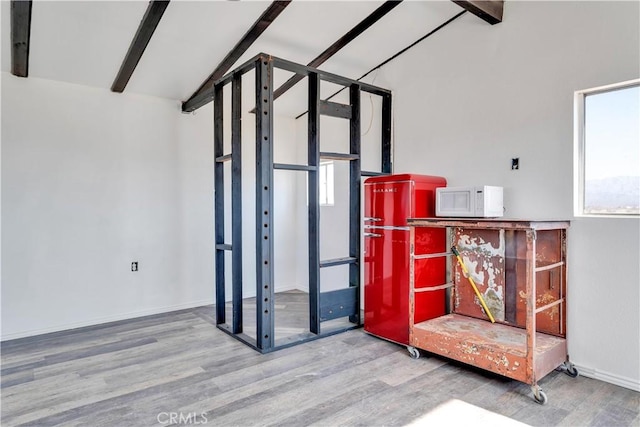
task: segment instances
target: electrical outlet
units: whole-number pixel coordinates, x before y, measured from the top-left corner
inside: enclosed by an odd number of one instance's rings
[[[138,262],[132,262],[131,265],[131,271],[133,272],[137,272],[138,270]]]
[[[511,163],[511,170],[518,170],[519,168],[519,158],[512,158]]]

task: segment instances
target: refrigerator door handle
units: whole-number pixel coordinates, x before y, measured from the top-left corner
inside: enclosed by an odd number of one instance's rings
[[[364,225],[364,229],[367,230],[387,230],[404,231],[408,231],[411,229],[407,226],[384,226],[368,225]]]
[[[364,217],[364,221],[368,221],[377,222],[382,221],[382,218],[368,217]]]
[[[383,237],[381,236],[383,235],[374,233],[366,232],[365,232],[364,235],[364,237]]]

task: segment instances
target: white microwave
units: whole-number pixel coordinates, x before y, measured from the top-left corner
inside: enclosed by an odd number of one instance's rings
[[[495,186],[482,186],[472,187],[442,187],[436,189],[436,216],[441,217],[502,217],[504,213],[503,200],[503,188]]]

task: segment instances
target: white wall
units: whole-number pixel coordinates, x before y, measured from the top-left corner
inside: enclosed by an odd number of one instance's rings
[[[582,374],[640,391],[640,264],[640,220],[631,218],[619,219],[576,218],[571,225],[568,248],[569,266],[568,342],[571,357],[581,368]]]
[[[505,3],[504,22],[492,27],[471,14],[467,14],[383,68],[375,83],[394,90],[395,150],[395,172],[413,172],[446,176],[450,185],[485,184],[504,186],[507,217],[538,219],[573,219],[569,239],[568,345],[571,359],[586,374],[640,391],[640,324],[639,219],[591,218],[573,218],[573,91],[637,78],[640,74],[639,2],[509,2]],[[510,171],[511,157],[520,157],[520,171]]]
[[[186,116],[180,112],[180,102],[146,96],[111,93],[105,90],[34,78],[22,79],[2,73],[2,335],[3,340],[213,303],[215,294],[213,235],[213,104]],[[275,278],[277,291],[297,288],[295,262],[297,247],[295,208],[297,180],[275,173]],[[243,283],[245,297],[255,296],[255,121],[247,108],[243,120]],[[294,118],[279,116],[275,118],[276,162],[291,163],[296,157]],[[231,242],[230,166],[226,178],[227,213],[226,218],[227,243]],[[231,267],[228,256],[226,300],[231,298]],[[230,129],[227,125],[225,153],[230,150]],[[139,272],[130,272],[130,262],[139,261]],[[230,105],[225,110],[230,125]]]
[[[300,199],[297,190],[297,183],[304,180],[304,173],[291,171],[277,170],[274,173],[274,221],[273,225],[274,251],[274,279],[276,292],[301,288],[297,281],[296,268],[297,247],[299,237],[297,233],[299,218],[296,214],[297,205],[304,204],[304,199]],[[287,164],[296,163],[297,144],[296,137],[295,118],[278,115],[274,117],[274,162]],[[256,146],[253,139],[250,146]]]
[[[143,96],[111,93],[105,90],[33,78],[23,79],[2,72],[2,340],[210,303],[213,299],[213,260],[212,108],[204,108],[195,115],[182,115],[178,102]],[[139,261],[139,272],[130,272],[131,261]]]

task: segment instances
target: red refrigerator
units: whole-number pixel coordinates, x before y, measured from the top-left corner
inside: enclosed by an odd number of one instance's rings
[[[435,217],[435,188],[446,186],[446,178],[411,174],[401,174],[368,178],[364,184],[365,199],[364,220],[364,330],[371,334],[404,345],[409,345],[409,229],[406,218]],[[416,288],[444,285],[446,278],[446,258],[439,257],[417,260],[415,264],[415,284]],[[445,289],[433,291],[415,293],[415,323],[445,315]],[[445,229],[416,228],[416,254],[446,252]]]

